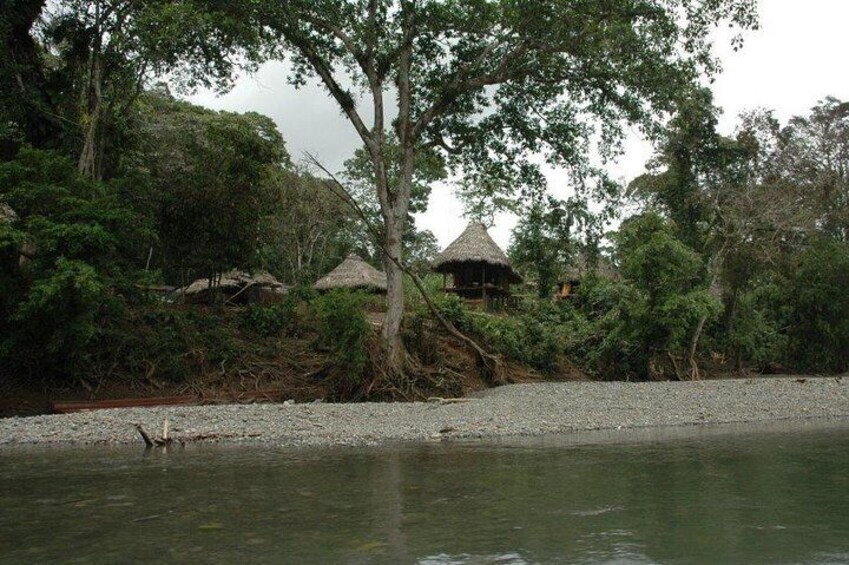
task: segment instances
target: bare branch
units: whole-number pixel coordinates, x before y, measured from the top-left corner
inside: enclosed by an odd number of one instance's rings
[[[307,13],[301,14],[305,20],[329,32],[342,42],[346,49],[359,64],[363,71],[367,72],[365,60],[363,52],[353,39],[340,27],[330,22]]]

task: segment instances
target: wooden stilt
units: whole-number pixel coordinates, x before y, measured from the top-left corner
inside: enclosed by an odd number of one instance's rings
[[[486,269],[485,262],[482,266],[482,279],[481,284],[482,292],[483,306],[485,312],[488,308],[487,307],[486,292]]]

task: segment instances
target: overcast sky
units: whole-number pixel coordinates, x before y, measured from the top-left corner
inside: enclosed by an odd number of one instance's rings
[[[715,49],[725,67],[713,85],[716,104],[725,110],[719,126],[723,133],[733,134],[737,116],[743,111],[758,107],[771,107],[782,122],[791,116],[804,113],[819,100],[829,95],[846,100],[849,96],[849,74],[846,70],[846,58],[849,53],[849,34],[845,31],[849,16],[849,0],[760,0],[761,27],[759,31],[747,33],[744,50],[734,53],[726,37],[719,39]],[[274,61],[263,66],[255,75],[241,77],[232,91],[222,96],[203,91],[191,97],[191,101],[213,108],[234,111],[255,111],[272,117],[278,125],[293,158],[299,161],[305,152],[313,153],[332,170],[337,170],[360,144],[354,129],[341,114],[334,102],[317,86],[311,85],[297,91],[286,83],[286,66]],[[434,187],[428,211],[417,218],[417,225],[434,233],[443,248],[466,227],[461,208],[448,185]],[[614,177],[628,181],[643,172],[643,165],[653,152],[651,146],[634,133],[628,139],[623,157],[610,167]],[[499,218],[490,233],[506,249],[515,219],[505,216]],[[555,185],[563,175],[552,174]]]

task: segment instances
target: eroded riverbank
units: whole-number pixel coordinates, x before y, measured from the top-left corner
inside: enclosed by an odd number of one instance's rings
[[[536,383],[501,387],[461,402],[330,404],[264,404],[124,409],[0,420],[0,445],[99,443],[141,443],[134,424],[141,423],[149,430],[157,430],[167,416],[173,438],[198,438],[202,441],[233,442],[258,442],[280,446],[360,446],[412,441],[532,436],[580,431],[813,419],[849,419],[849,377],[778,377],[772,378],[684,382],[629,383],[603,382]]]

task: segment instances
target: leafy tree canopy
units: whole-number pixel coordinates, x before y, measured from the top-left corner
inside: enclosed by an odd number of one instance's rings
[[[605,201],[613,186],[603,181],[588,185],[588,178],[601,176],[590,164],[588,144],[598,138],[604,155],[615,151],[624,123],[636,123],[653,130],[658,113],[672,110],[674,101],[703,74],[717,70],[708,39],[718,21],[747,29],[756,25],[756,4],[749,0],[638,0],[634,1],[548,0],[530,3],[511,0],[452,1],[374,0],[291,0],[262,5],[260,17],[278,36],[271,52],[290,57],[295,68],[290,80],[297,85],[317,76],[359,134],[371,161],[384,229],[389,304],[382,331],[384,348],[391,372],[401,374],[404,357],[400,331],[403,314],[403,287],[400,267],[404,230],[411,201],[416,155],[427,150],[438,151],[452,170],[468,178],[495,179],[499,188],[541,192],[545,184],[538,160],[569,168],[581,193],[593,187]],[[386,150],[389,131],[394,130],[401,148],[397,155]],[[363,104],[368,104],[373,119],[367,124]],[[391,182],[393,166],[401,173],[397,183]],[[393,111],[387,110],[387,97],[394,99]]]
[[[137,188],[127,195],[155,219],[159,236],[156,265],[163,267],[167,278],[174,282],[184,282],[198,276],[208,277],[232,268],[248,268],[255,265],[261,217],[272,201],[275,175],[290,162],[281,135],[271,119],[254,113],[238,114],[208,110],[174,99],[164,92],[149,92],[139,102],[133,150],[127,152],[121,167]]]

